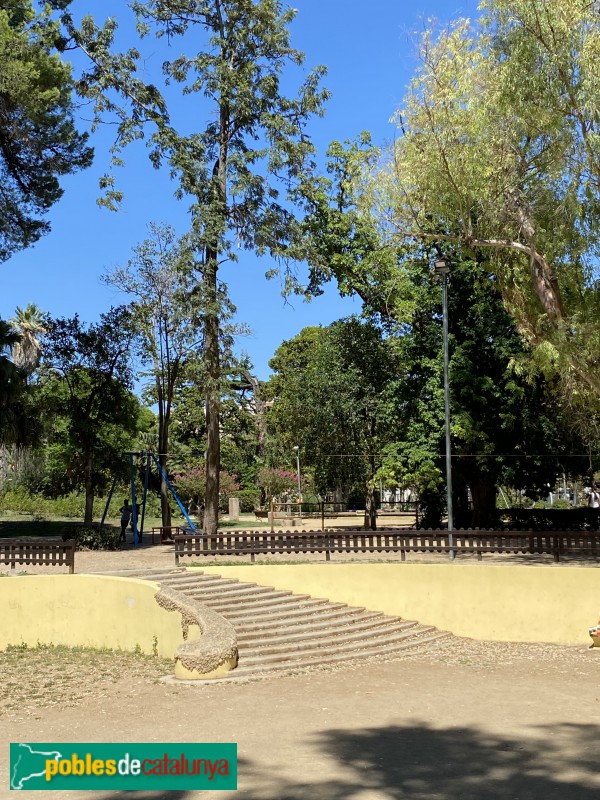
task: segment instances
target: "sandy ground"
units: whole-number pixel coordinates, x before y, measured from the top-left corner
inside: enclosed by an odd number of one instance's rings
[[[142,673],[123,675],[106,683],[87,681],[85,698],[48,708],[31,701],[0,719],[0,798],[8,797],[8,742],[238,742],[238,792],[128,792],[126,800],[186,800],[199,797],[251,800],[519,800],[599,800],[600,791],[600,649],[484,643],[453,639],[422,655],[408,655],[399,660],[325,670],[242,683],[189,686],[168,684]],[[174,566],[172,547],[153,547],[114,553],[77,553],[76,572]],[[28,792],[35,800],[50,798],[113,800],[124,793]]]
[[[189,799],[202,796],[249,800],[391,800],[408,797],[417,800],[596,800],[600,795],[600,703],[598,651],[549,647],[547,659],[539,646],[533,660],[525,647],[519,655],[464,658],[465,663],[445,663],[443,649],[426,657],[229,685],[169,685],[126,674],[99,697],[92,694],[74,707],[30,709],[3,720],[5,742],[115,741],[130,742],[238,742],[238,792],[128,792],[128,800]],[[115,799],[119,793],[38,791],[27,796],[103,800]],[[0,797],[6,797],[8,748],[2,747],[0,759]]]

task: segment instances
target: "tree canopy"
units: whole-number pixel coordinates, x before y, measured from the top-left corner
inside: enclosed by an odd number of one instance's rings
[[[316,327],[304,328],[298,336],[280,345],[270,363],[274,373],[265,387],[266,396],[273,397],[273,405],[267,416],[268,429],[276,440],[271,449],[271,458],[276,466],[284,466],[294,460],[293,446],[300,446],[302,466],[313,469],[315,489],[323,493],[336,490],[344,498],[353,490],[362,501],[366,492],[366,481],[374,475],[379,464],[382,445],[389,441],[383,420],[382,409],[387,385],[396,368],[392,351],[376,326],[354,318],[337,321],[327,328]]]
[[[12,253],[32,244],[50,229],[49,222],[42,217],[63,194],[58,178],[90,165],[93,151],[86,145],[87,134],[77,132],[74,119],[73,85],[70,66],[59,56],[64,43],[57,25],[46,10],[36,16],[30,0],[8,0],[0,5],[0,262],[8,259]]]
[[[98,120],[111,113],[116,115],[118,130],[115,158],[121,164],[121,147],[145,135],[147,126],[151,125],[149,156],[155,168],[167,163],[177,183],[176,195],[190,201],[190,233],[199,263],[200,291],[204,304],[203,327],[206,358],[205,399],[207,440],[205,531],[215,533],[218,517],[220,454],[220,407],[221,375],[219,317],[223,288],[219,280],[219,266],[224,259],[235,259],[238,246],[280,258],[301,258],[294,207],[295,187],[309,180],[314,150],[306,131],[310,117],[320,114],[327,93],[318,86],[325,69],[317,68],[304,77],[295,95],[287,96],[282,89],[284,69],[303,64],[303,54],[291,47],[289,27],[295,13],[277,0],[155,0],[133,4],[140,36],[167,37],[172,49],[177,40],[183,47],[194,41],[197,52],[169,54],[163,66],[164,83],[179,87],[189,106],[186,118],[179,126],[170,117],[164,87],[146,84],[137,75],[142,55],[135,47],[122,54],[114,51],[115,19],[99,27],[87,16],[78,29],[67,9],[61,17],[67,34],[89,57],[89,66],[78,83],[80,93],[94,102]],[[114,206],[122,198],[111,174],[103,179],[107,203]],[[188,120],[209,119],[200,129]]]
[[[439,248],[448,242],[460,245],[465,256],[487,254],[506,302],[544,369],[558,371],[567,387],[600,395],[597,353],[600,348],[600,296],[596,289],[599,236],[598,211],[600,200],[600,131],[597,110],[600,100],[600,22],[596,4],[580,0],[496,0],[482,3],[479,21],[460,20],[437,35],[430,28],[420,40],[420,67],[396,119],[400,132],[384,169],[378,169],[373,187],[364,197],[376,206],[390,236]]]
[[[132,393],[132,378],[130,351],[134,334],[127,309],[116,308],[102,315],[98,323],[85,326],[77,316],[69,319],[46,319],[43,364],[45,371],[39,390],[39,405],[62,421],[54,430],[54,441],[60,445],[53,453],[62,475],[70,476],[58,489],[65,491],[84,485],[86,495],[85,522],[91,524],[93,517],[93,504],[95,492],[106,483],[107,472],[118,471],[128,439],[136,432],[139,414],[139,403]]]

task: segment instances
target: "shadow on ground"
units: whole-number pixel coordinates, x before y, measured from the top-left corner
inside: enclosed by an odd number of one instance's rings
[[[366,729],[355,731],[331,730],[310,742],[319,753],[336,762],[333,772],[340,773],[340,778],[323,780],[315,761],[297,765],[298,778],[293,782],[281,782],[272,774],[247,767],[244,775],[240,769],[240,786],[251,786],[250,791],[239,792],[245,800],[313,800],[369,800],[373,798],[410,798],[414,800],[588,800],[598,800],[600,789],[597,767],[600,751],[600,725],[564,725],[541,728],[537,737],[521,740],[491,735],[473,728],[436,729],[424,723],[406,727]]]

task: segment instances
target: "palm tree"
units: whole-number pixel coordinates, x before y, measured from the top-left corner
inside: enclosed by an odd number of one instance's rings
[[[19,411],[23,390],[23,374],[15,365],[9,357],[9,353],[16,345],[19,339],[19,334],[6,322],[0,319],[0,443],[16,441],[19,437]]]
[[[25,375],[29,376],[35,371],[39,364],[41,356],[42,348],[38,337],[45,332],[43,312],[34,303],[29,303],[24,310],[17,306],[15,315],[9,322],[19,336],[18,342],[12,346],[12,359],[16,366],[24,371]]]

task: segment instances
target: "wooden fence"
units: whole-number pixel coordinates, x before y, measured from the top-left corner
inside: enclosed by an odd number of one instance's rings
[[[571,553],[594,555],[600,554],[600,531],[526,531],[460,530],[452,531],[452,544],[447,530],[383,529],[368,531],[358,528],[342,529],[270,532],[262,530],[242,530],[220,531],[213,537],[200,532],[176,534],[174,538],[176,565],[183,556],[211,556],[220,555],[237,556],[250,555],[253,562],[256,555],[287,555],[305,553],[325,553],[326,560],[330,560],[332,553],[400,553],[402,562],[408,553],[448,553],[476,555],[479,561],[484,553],[551,554],[557,563],[563,555]]]
[[[43,539],[24,540],[0,539],[0,564],[8,564],[12,570],[18,565],[68,566],[70,574],[74,573],[75,545],[75,540],[62,541]]]

